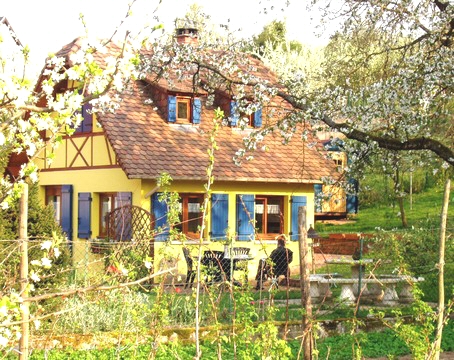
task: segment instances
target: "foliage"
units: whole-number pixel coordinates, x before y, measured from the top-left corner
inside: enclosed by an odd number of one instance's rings
[[[61,306],[62,313],[53,324],[51,328],[60,333],[66,333],[83,334],[113,331],[139,332],[147,329],[151,319],[150,309],[152,305],[150,301],[150,297],[143,293],[129,290],[130,289],[119,289],[115,290],[102,292],[95,292],[82,297],[74,296],[63,299]]]
[[[273,20],[273,21],[265,26],[260,34],[252,37],[253,44],[257,47],[259,54],[263,55],[264,47],[270,46],[275,49],[281,46],[286,50],[294,51],[298,52],[302,49],[302,45],[296,41],[288,41],[287,34],[286,25],[284,21]]]
[[[360,342],[364,357],[374,357],[388,355],[404,355],[408,353],[408,350],[402,340],[401,340],[390,331],[388,330],[378,333],[365,333]],[[328,358],[332,360],[354,359],[355,357],[352,349],[355,341],[355,336],[348,334],[341,335],[325,338],[318,344],[319,358],[324,359]]]
[[[377,171],[373,171],[366,174],[360,183],[360,191],[359,195],[362,208],[394,205],[394,193],[388,176]],[[444,180],[439,171],[435,176],[427,169],[413,169],[415,171],[403,173],[401,178],[405,195],[406,206],[408,210],[409,196],[411,190],[412,195],[421,194],[422,196],[415,198],[415,207],[420,208],[427,204],[420,204],[424,200],[423,196],[431,194],[438,194],[436,187],[442,188]],[[410,190],[410,181],[412,185]],[[437,195],[441,198],[443,196]]]
[[[29,213],[28,220],[28,234],[30,239],[29,246],[29,258],[31,263],[41,260],[46,250],[42,246],[42,241],[46,240],[53,242],[53,247],[58,247],[58,255],[53,254],[53,261],[54,269],[41,268],[41,279],[34,283],[35,292],[39,294],[63,287],[67,284],[69,265],[71,265],[69,244],[62,240],[63,234],[60,227],[55,221],[53,208],[49,206],[42,206],[38,196],[38,185],[30,186],[28,206]],[[0,278],[0,286],[7,291],[11,291],[12,289],[19,290],[19,282],[17,278],[19,271],[19,255],[17,238],[18,234],[19,205],[16,201],[15,205],[3,211],[4,216],[0,222],[3,222],[2,231],[0,238],[5,240],[0,243],[0,252],[4,258],[1,269]]]
[[[40,238],[45,238],[51,236],[53,232],[58,236],[63,236],[60,226],[56,223],[53,208],[50,206],[43,206],[38,194],[39,186],[35,184],[29,187],[28,212],[28,217],[27,230],[29,237],[33,239]],[[0,239],[7,240],[17,239],[19,231],[19,202],[15,201],[8,209],[2,211],[2,216],[0,219]]]
[[[452,105],[452,65],[445,61],[452,56],[452,22],[453,4],[434,1],[380,1],[371,0],[359,2],[352,0],[344,0],[334,7],[321,6],[327,21],[335,13],[342,22],[331,44],[331,54],[338,54],[328,59],[324,68],[335,77],[327,76],[328,82],[314,99],[318,103],[312,105],[320,119],[347,137],[362,142],[363,150],[354,157],[366,157],[380,148],[409,151],[429,149],[452,166],[452,137],[446,138],[445,134],[451,132]],[[440,143],[440,152],[431,146]],[[423,137],[432,139],[424,144]],[[329,103],[328,98],[338,100]]]
[[[385,273],[409,274],[419,277],[423,277],[424,281],[418,285],[421,289],[423,293],[423,298],[427,301],[437,301],[438,295],[438,273],[437,269],[438,259],[438,249],[439,235],[438,231],[434,231],[432,226],[428,226],[405,232],[377,232],[372,240],[366,242],[366,246],[370,249],[367,256],[376,260],[381,259],[380,269],[376,270]],[[454,248],[452,243],[447,243],[445,253],[445,274],[452,274],[454,270]],[[453,296],[454,280],[451,275],[445,278],[445,292],[448,299]],[[423,252],[424,256],[420,256]]]
[[[120,346],[83,350],[77,350],[73,348],[46,350],[34,350],[30,356],[30,360],[46,358],[50,360],[71,359],[77,360],[90,359],[110,359],[120,357],[124,359],[149,359],[154,344],[151,339],[146,344],[138,345],[131,341]],[[382,331],[365,333],[361,340],[361,347],[364,357],[370,358],[385,357],[392,358],[409,354],[409,349],[402,340],[398,338],[392,330],[387,329]],[[318,359],[337,360],[352,359],[352,344],[354,340],[353,336],[348,334],[341,334],[320,339],[317,345],[319,352]],[[193,359],[195,348],[195,344],[178,342],[160,345],[155,358],[165,360],[172,358],[187,360]],[[445,327],[442,345],[443,351],[454,351],[454,346],[452,342],[454,338],[454,325],[451,320]],[[216,358],[216,345],[207,341],[201,343],[203,358]],[[300,347],[300,340],[292,340],[287,343],[291,353],[291,359],[296,358]],[[235,359],[232,344],[225,344],[222,359]],[[18,355],[10,355],[8,359],[15,359]],[[262,359],[258,353],[253,359]],[[280,359],[273,356],[269,359]],[[241,348],[245,345],[237,345]]]
[[[136,281],[144,278],[150,275],[152,271],[152,260],[147,253],[148,249],[147,244],[142,247],[138,244],[132,244],[124,242],[108,242],[107,244],[103,244],[105,255],[105,263],[107,271],[112,276],[110,280],[113,283]],[[149,287],[149,283],[142,284],[137,288],[140,289],[145,286]],[[136,289],[137,287],[132,287],[132,288]]]

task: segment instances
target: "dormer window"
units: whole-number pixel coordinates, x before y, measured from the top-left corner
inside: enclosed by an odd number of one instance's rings
[[[76,112],[80,114],[82,118],[81,122],[75,130],[74,134],[81,134],[92,133],[93,131],[93,106],[88,102],[82,105],[81,109]],[[69,89],[75,89],[75,82],[71,82],[67,85]],[[78,91],[79,95],[82,95],[82,91],[80,88]]]
[[[168,95],[168,123],[175,123],[182,124],[189,123],[198,124],[200,123],[202,106],[200,98],[195,98],[188,96],[172,95]]]
[[[238,111],[238,105],[236,101],[231,101],[230,106],[230,123],[232,127],[238,126],[240,117],[247,120],[245,124],[246,128],[258,128],[262,126],[262,110],[263,109],[259,108],[255,111],[248,114],[243,114]]]
[[[92,105],[89,103],[85,103],[87,104],[82,105],[81,113],[83,120],[75,130],[75,134],[87,133],[91,133],[93,129],[93,120]]]

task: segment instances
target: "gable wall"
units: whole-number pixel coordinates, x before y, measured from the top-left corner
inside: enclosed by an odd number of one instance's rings
[[[46,147],[36,161],[40,170],[63,170],[71,168],[111,167],[118,167],[117,158],[113,150],[102,129],[96,121],[96,117],[94,114],[93,125],[93,133],[75,134],[69,137],[64,135],[62,142],[56,149],[52,150],[51,147]],[[50,164],[43,160],[53,152],[54,154],[53,160]]]

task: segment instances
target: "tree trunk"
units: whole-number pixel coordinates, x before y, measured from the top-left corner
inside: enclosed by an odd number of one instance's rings
[[[404,201],[403,197],[398,197],[398,202],[399,206],[400,214],[402,225],[405,228],[409,227],[408,226],[408,222],[406,216],[406,214],[404,206]]]
[[[395,184],[395,192],[397,199],[399,207],[400,214],[402,225],[405,229],[409,226],[407,221],[406,214],[404,206],[404,199],[402,195],[403,193],[402,187],[403,187],[399,169],[396,169],[395,172],[395,180],[394,178]]]
[[[28,212],[28,184],[24,183],[23,193],[20,200],[19,229],[20,253],[20,294],[23,299],[28,298],[28,236],[27,232]],[[21,326],[21,337],[19,341],[19,359],[24,360],[28,359],[29,329],[29,301],[24,301],[21,305],[20,309],[22,325]]]

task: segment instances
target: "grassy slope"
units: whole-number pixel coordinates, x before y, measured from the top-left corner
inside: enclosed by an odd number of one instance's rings
[[[402,225],[397,204],[394,208],[383,203],[378,203],[372,206],[362,207],[360,202],[359,213],[351,218],[354,221],[344,224],[336,225],[317,222],[315,226],[320,235],[325,235],[329,233],[354,233],[358,232],[367,233],[373,233],[377,227],[385,230],[402,229]],[[409,226],[420,227],[434,227],[438,228],[440,223],[440,217],[442,206],[444,189],[441,187],[436,187],[422,193],[413,195],[412,208],[410,211],[410,202],[409,197],[405,198],[405,208]],[[454,228],[454,191],[451,191],[448,215],[448,228]]]

